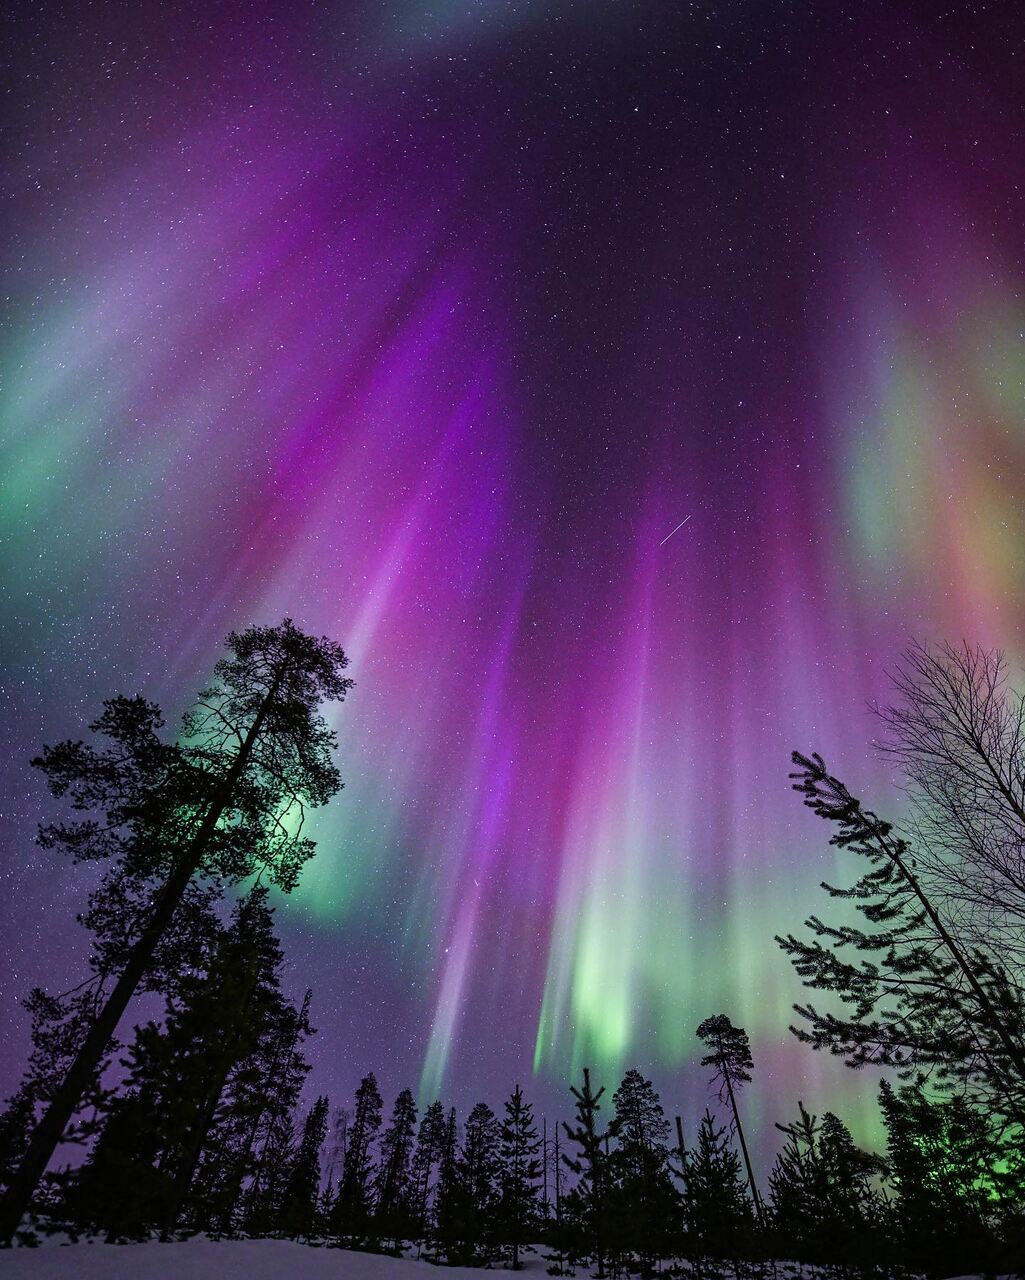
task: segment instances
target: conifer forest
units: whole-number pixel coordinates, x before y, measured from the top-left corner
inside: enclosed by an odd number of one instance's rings
[[[1025,6],[967,0],[13,0],[4,8],[0,358],[0,1280],[416,1280],[428,1267],[610,1280],[1025,1280]]]

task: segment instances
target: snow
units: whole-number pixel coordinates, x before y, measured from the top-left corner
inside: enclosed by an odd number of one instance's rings
[[[99,1243],[58,1244],[50,1240],[37,1248],[0,1249],[0,1280],[471,1280],[481,1280],[486,1273],[478,1268],[437,1267],[427,1262],[335,1248],[316,1247],[278,1239],[215,1241],[197,1237],[183,1242],[110,1245]],[[546,1280],[547,1262],[539,1252],[524,1258],[524,1272],[534,1280]],[[813,1268],[792,1270],[810,1280]],[[957,1280],[980,1280],[974,1276]]]
[[[469,1277],[482,1280],[482,1269],[438,1267],[426,1262],[334,1248],[318,1247],[277,1239],[211,1241],[200,1237],[181,1242],[114,1245],[93,1242],[68,1245],[45,1243],[38,1248],[20,1248],[0,1251],[0,1280],[458,1280]],[[535,1280],[543,1278],[548,1264],[537,1254],[526,1259],[524,1271]]]

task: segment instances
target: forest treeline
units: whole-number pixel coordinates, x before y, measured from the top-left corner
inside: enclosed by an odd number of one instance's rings
[[[79,918],[92,938],[87,972],[71,991],[27,995],[33,1045],[25,1075],[0,1118],[0,1240],[30,1242],[42,1230],[104,1235],[113,1242],[203,1232],[216,1236],[265,1235],[416,1254],[444,1263],[520,1266],[527,1250],[542,1249],[552,1274],[645,1275],[669,1268],[700,1276],[777,1273],[781,1258],[854,1275],[1015,1270],[1025,1253],[1025,710],[1000,655],[970,648],[911,648],[894,677],[898,699],[878,712],[884,730],[878,745],[899,771],[905,795],[898,827],[863,806],[817,755],[795,755],[792,783],[860,874],[823,892],[846,906],[833,923],[817,915],[777,940],[805,985],[827,1002],[795,1004],[797,1038],[856,1067],[885,1068],[879,1094],[886,1150],[862,1151],[837,1115],[812,1116],[800,1102],[780,1130],[776,1162],[763,1178],[750,1162],[743,1093],[756,1068],[746,1033],[719,1012],[695,1028],[718,1104],[689,1132],[638,1070],[629,1070],[610,1097],[586,1069],[571,1089],[572,1118],[539,1118],[517,1085],[497,1113],[483,1101],[462,1117],[438,1100],[422,1108],[405,1088],[387,1114],[374,1075],[366,1075],[348,1107],[304,1098],[312,992],[296,1003],[285,992],[269,887],[289,892],[314,850],[302,818],[341,789],[325,704],[343,701],[352,686],[342,648],[287,621],[229,635],[226,652],[176,735],[167,734],[159,708],[140,697],[108,700],[89,740],[46,746],[35,763],[64,813],[39,828],[42,846],[103,868]],[[125,1016],[142,1002],[152,1018]]]

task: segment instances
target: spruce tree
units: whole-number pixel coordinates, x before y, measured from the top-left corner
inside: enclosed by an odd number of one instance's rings
[[[304,1040],[314,1032],[308,1020],[312,994],[308,989],[299,1009],[286,1002],[277,1020],[269,1025],[251,1055],[228,1079],[214,1150],[208,1163],[201,1165],[197,1178],[209,1187],[207,1199],[212,1207],[211,1226],[228,1235],[244,1227],[254,1234],[270,1232],[280,1210],[281,1172],[292,1148],[293,1114],[310,1066],[303,1053]]]
[[[849,1130],[835,1114],[827,1111],[823,1114],[819,1142],[819,1153],[829,1188],[831,1252],[838,1261],[864,1269],[880,1258],[884,1243],[881,1233],[881,1205],[875,1182],[886,1173],[886,1163],[879,1155],[857,1148]]]
[[[301,1138],[291,1165],[283,1199],[283,1207],[279,1227],[282,1233],[294,1239],[317,1234],[319,1211],[319,1192],[321,1173],[321,1153],[327,1132],[328,1098],[323,1095],[316,1100],[306,1117]]]
[[[717,1126],[710,1112],[706,1110],[699,1127],[696,1144],[687,1161],[686,1190],[689,1211],[692,1248],[701,1259],[706,1273],[716,1274],[718,1263],[743,1256],[749,1244],[753,1222],[752,1203],[746,1191],[739,1157],[730,1144],[726,1128]]]
[[[278,1099],[266,1113],[257,1164],[246,1194],[243,1210],[244,1233],[255,1237],[272,1234],[281,1216],[286,1176],[295,1152],[296,1114],[294,1107],[285,1104],[284,1099]]]
[[[532,1105],[525,1101],[521,1088],[518,1084],[506,1102],[501,1129],[498,1176],[498,1196],[495,1213],[500,1241],[508,1248],[512,1270],[520,1270],[520,1254],[540,1221],[538,1197],[542,1169],[538,1154],[542,1145],[534,1122]]]
[[[100,1142],[79,1176],[75,1201],[87,1224],[102,1229],[115,1238],[128,1229],[137,1233],[143,1223],[118,1217],[130,1202],[141,1212],[139,1189],[147,1185],[160,1192],[147,1225],[167,1233],[175,1228],[187,1202],[193,1227],[211,1225],[209,1166],[224,1167],[231,1150],[224,1123],[237,1105],[237,1088],[247,1075],[261,1086],[260,1047],[289,1018],[290,1007],[278,988],[282,959],[263,890],[256,889],[239,904],[205,971],[183,977],[161,1023],[151,1022],[139,1028],[125,1061],[127,1097],[115,1104]],[[131,1198],[115,1193],[112,1182],[122,1186],[134,1182]],[[206,1162],[198,1198],[192,1197],[198,1169]]]
[[[613,1097],[618,1138],[618,1144],[610,1162],[609,1174],[612,1187],[610,1198],[609,1231],[618,1251],[638,1258],[643,1274],[651,1273],[657,1259],[668,1252],[670,1241],[678,1226],[678,1203],[669,1175],[669,1124],[654,1086],[636,1070],[629,1070]]]
[[[463,1251],[461,1247],[464,1239],[465,1195],[463,1172],[459,1154],[458,1129],[456,1110],[451,1108],[446,1118],[441,1138],[435,1206],[433,1239],[438,1255],[450,1262],[461,1260]]]
[[[79,860],[112,862],[107,878],[122,925],[113,966],[103,972],[96,1005],[78,1033],[70,1063],[47,1099],[0,1203],[0,1242],[11,1241],[52,1156],[88,1090],[94,1086],[128,1004],[147,979],[197,876],[216,887],[246,879],[258,872],[288,891],[314,848],[293,820],[306,807],[325,803],[342,785],[331,755],[336,738],[318,711],[323,700],[342,700],[353,683],[342,675],[348,660],[337,643],[304,635],[288,618],[278,627],[256,627],[228,636],[229,655],[215,665],[213,683],[202,692],[175,742],[163,741],[160,709],[140,698],[111,699],[92,729],[111,743],[106,749],[71,741],[45,748],[37,762],[53,795],[69,799],[75,818],[43,826],[39,839]],[[144,907],[137,915],[119,910],[123,899]]]
[[[463,1195],[462,1240],[468,1259],[490,1258],[492,1216],[495,1208],[499,1167],[500,1126],[495,1114],[486,1103],[480,1102],[472,1108],[466,1120],[459,1162],[459,1172]]]
[[[375,1169],[373,1146],[382,1121],[382,1100],[375,1077],[372,1072],[363,1078],[357,1090],[337,1198],[331,1212],[330,1225],[333,1233],[350,1241],[368,1238],[372,1218]]]
[[[776,1126],[788,1139],[778,1154],[769,1178],[772,1218],[777,1242],[786,1257],[817,1263],[826,1260],[828,1236],[833,1210],[830,1184],[820,1150],[820,1128],[817,1118],[811,1115],[799,1100],[799,1119],[789,1124]]]
[[[147,1239],[163,1224],[172,1189],[172,1180],[160,1167],[163,1137],[161,1119],[154,1109],[153,1098],[132,1088],[113,1099],[106,1110],[103,1126],[84,1164],[69,1181],[63,1208],[73,1230],[89,1233],[103,1232],[108,1243]]]
[[[150,1050],[156,1060],[156,1070],[170,1077],[170,1094],[161,1101],[170,1123],[180,1127],[177,1151],[167,1150],[162,1164],[174,1178],[164,1226],[165,1233],[175,1230],[225,1102],[225,1091],[232,1074],[245,1069],[263,1039],[279,1027],[288,1005],[280,993],[281,950],[274,933],[266,890],[258,886],[237,906],[233,921],[207,975],[196,986],[189,1003],[178,1000],[169,1013],[163,1031],[151,1036]],[[148,1068],[141,1056],[132,1064],[132,1079],[138,1081]]]
[[[446,1132],[446,1119],[444,1109],[440,1101],[435,1101],[428,1106],[421,1120],[412,1162],[411,1177],[411,1210],[415,1238],[421,1243],[429,1232],[431,1199],[435,1173],[442,1156]]]
[[[411,1090],[405,1088],[396,1098],[390,1123],[381,1138],[379,1164],[374,1186],[375,1232],[380,1239],[392,1238],[397,1248],[401,1238],[405,1238],[412,1228],[412,1203],[413,1195],[411,1162],[416,1131],[417,1107]]]
[[[563,1154],[563,1162],[578,1178],[577,1185],[566,1198],[563,1207],[572,1230],[567,1242],[571,1246],[569,1251],[594,1257],[599,1279],[605,1276],[606,1246],[606,1220],[607,1142],[616,1136],[618,1125],[614,1118],[604,1131],[597,1122],[605,1087],[592,1091],[589,1068],[584,1068],[582,1088],[571,1086],[576,1108],[576,1124],[563,1123],[566,1135],[577,1147],[577,1155]],[[574,1233],[577,1237],[575,1249],[571,1238]]]

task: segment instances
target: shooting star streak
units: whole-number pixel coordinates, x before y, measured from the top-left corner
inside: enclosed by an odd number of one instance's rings
[[[660,542],[659,546],[663,545],[681,528],[690,520],[691,516],[690,513]]]

